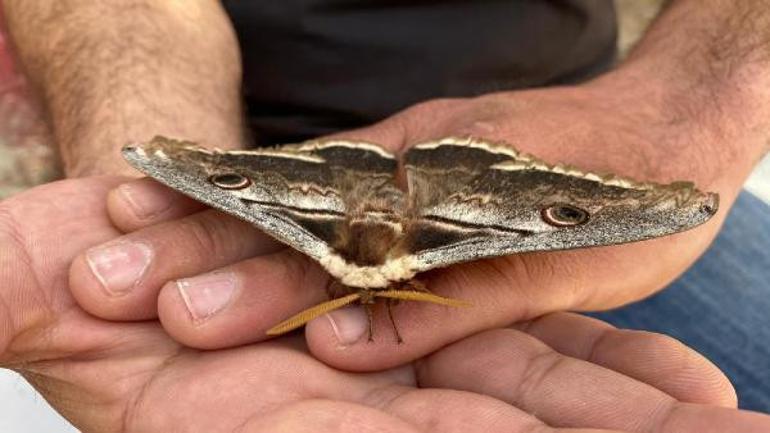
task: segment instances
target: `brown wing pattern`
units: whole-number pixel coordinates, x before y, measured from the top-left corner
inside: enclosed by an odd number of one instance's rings
[[[159,137],[148,143],[126,147],[123,154],[132,165],[158,180],[202,202],[246,220],[278,239],[318,260],[327,255],[337,233],[339,224],[344,221],[350,210],[352,196],[358,194],[387,196],[393,194],[391,184],[398,164],[393,156],[375,145],[342,141],[311,142],[272,149],[221,152],[208,150],[194,144]],[[225,174],[249,179],[241,188],[222,188],[212,181]]]
[[[706,221],[714,214],[717,204],[715,194],[705,194],[684,183],[665,185],[637,182],[616,177],[604,177],[567,167],[548,164],[510,148],[479,140],[452,138],[414,146],[404,155],[409,185],[411,222],[406,241],[409,250],[422,265],[421,270],[482,258],[522,252],[567,249],[622,243],[652,238],[688,229]],[[554,219],[560,216],[577,218],[563,223]]]

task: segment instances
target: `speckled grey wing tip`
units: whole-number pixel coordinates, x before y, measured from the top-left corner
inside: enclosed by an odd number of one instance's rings
[[[131,143],[124,145],[121,150],[121,152],[124,156],[128,154],[135,153],[139,147],[139,145],[135,143]]]
[[[144,153],[143,148],[141,143],[129,143],[124,146],[121,150],[121,154],[124,159],[136,168],[140,168],[137,165],[141,157]]]
[[[707,215],[707,219],[712,217],[718,212],[720,205],[720,197],[718,193],[708,192],[706,194],[707,198],[701,206],[701,211]]]

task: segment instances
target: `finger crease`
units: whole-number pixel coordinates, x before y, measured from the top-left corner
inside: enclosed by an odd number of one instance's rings
[[[514,404],[524,406],[524,410],[528,410],[527,406],[528,396],[536,392],[550,375],[569,359],[549,349],[545,349],[529,359],[528,365],[521,377],[521,379],[513,394]]]
[[[681,406],[679,402],[672,398],[662,398],[660,402],[648,417],[643,417],[642,425],[640,425],[640,431],[652,433],[668,431],[674,431],[667,428],[667,425],[673,421],[674,415]]]
[[[616,329],[608,328],[600,331],[598,335],[595,335],[590,343],[586,345],[589,349],[587,354],[585,358],[583,358],[585,361],[599,365],[603,365],[605,364],[597,361],[599,357],[600,349],[606,342],[616,331]]]

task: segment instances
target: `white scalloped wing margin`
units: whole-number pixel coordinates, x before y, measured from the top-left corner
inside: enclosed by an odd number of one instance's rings
[[[343,284],[351,287],[366,288],[384,288],[395,282],[405,281],[414,277],[422,263],[413,256],[409,255],[387,260],[384,264],[377,266],[359,266],[348,262],[338,255],[330,250],[319,262],[329,273]]]
[[[648,190],[653,189],[657,184],[638,182],[631,179],[619,177],[615,175],[604,175],[583,171],[571,166],[559,164],[551,165],[533,156],[519,151],[503,143],[496,143],[471,137],[463,138],[449,137],[436,141],[419,144],[413,147],[420,149],[435,149],[442,146],[459,146],[480,149],[493,154],[500,154],[508,156],[512,159],[492,165],[490,169],[506,171],[533,170],[556,173],[584,179],[601,183],[605,185],[616,186],[629,189]]]

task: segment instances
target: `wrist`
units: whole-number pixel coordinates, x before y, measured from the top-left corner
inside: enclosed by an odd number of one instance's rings
[[[205,116],[191,107],[184,117],[187,121],[183,123],[169,121],[161,116],[152,117],[138,113],[132,116],[124,110],[111,113],[107,121],[90,125],[82,124],[71,125],[67,123],[55,128],[56,140],[59,146],[64,175],[69,178],[99,175],[122,175],[134,177],[142,175],[123,159],[121,149],[125,144],[148,141],[158,135],[189,141],[195,141],[205,146],[223,149],[238,149],[245,145],[239,116]],[[116,118],[122,118],[121,122],[112,121]]]
[[[643,130],[652,160],[662,162],[661,173],[665,180],[684,178],[693,180],[704,188],[711,188],[727,195],[736,194],[755,165],[767,151],[770,126],[770,77],[763,71],[756,72],[750,64],[741,70],[734,70],[729,78],[722,79],[713,75],[704,79],[711,71],[702,71],[698,74],[690,73],[674,60],[649,58],[630,59],[614,70],[587,84],[586,88],[598,98],[614,99],[612,104],[632,122],[637,123],[635,129]]]
[[[69,177],[97,174],[135,174],[122,160],[120,150],[126,143],[147,141],[156,135],[177,137],[225,148],[240,147],[242,140],[242,118],[240,88],[241,68],[237,39],[228,17],[217,0],[194,1],[182,8],[175,2],[159,2],[155,0],[86,2],[71,2],[7,0],[4,4],[8,27],[19,59],[29,79],[43,99],[65,173]],[[40,33],[42,27],[50,31]]]
[[[766,42],[770,34],[770,14],[761,0],[736,0],[727,4],[719,0],[672,0],[627,58],[617,69],[591,84],[606,93],[632,96],[629,102],[642,107],[653,115],[647,128],[661,128],[667,132],[660,142],[669,144],[669,153],[683,153],[686,159],[712,178],[722,177],[734,188],[739,188],[754,166],[768,150],[770,123],[770,47]]]

